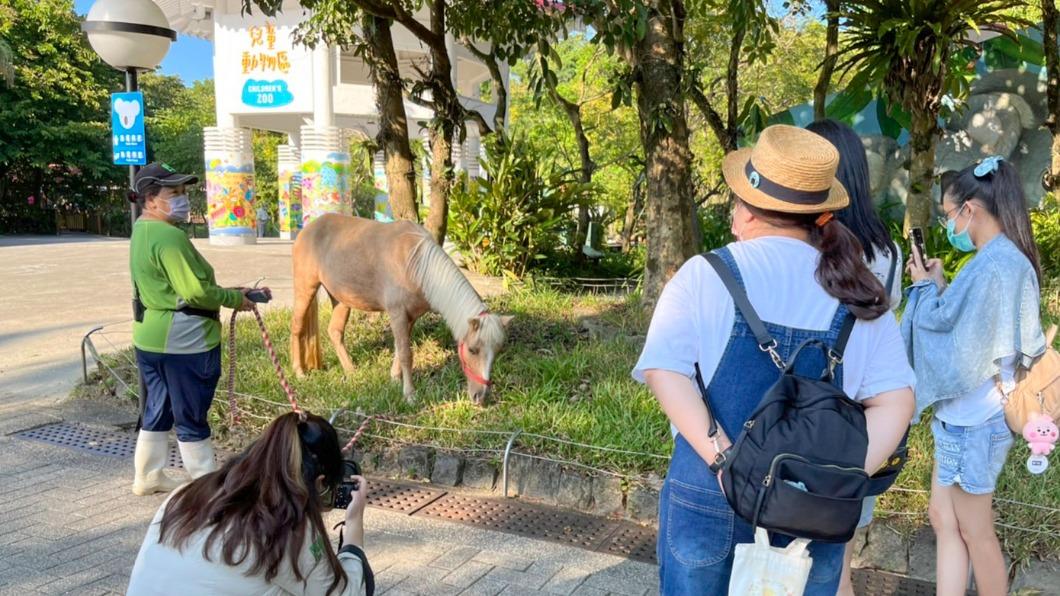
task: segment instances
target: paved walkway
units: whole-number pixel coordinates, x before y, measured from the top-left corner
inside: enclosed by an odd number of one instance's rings
[[[123,593],[144,531],[163,497],[134,497],[129,491],[131,461],[92,455],[9,436],[13,432],[61,420],[71,420],[112,429],[133,422],[130,416],[101,403],[79,401],[61,403],[80,376],[80,337],[94,325],[129,319],[128,241],[73,235],[56,238],[0,237],[0,367],[0,596],[73,593],[87,595]],[[378,575],[378,593],[399,596],[405,594],[567,594],[590,595],[616,594],[640,596],[656,592],[656,567],[621,558],[431,519],[415,518],[371,508],[366,515],[366,549]],[[264,274],[276,297],[273,305],[288,305],[291,299],[290,242],[268,241],[258,246],[216,248],[198,240],[197,245],[214,267],[221,284],[244,285]],[[497,292],[497,285],[473,276],[471,282],[485,294]]]
[[[160,495],[135,498],[128,489],[132,461],[88,454],[10,436],[19,430],[65,419],[113,429],[107,422],[128,422],[122,415],[92,402],[69,402],[61,408],[13,408],[0,421],[0,596],[72,593],[87,596],[123,593],[147,524],[164,498]],[[436,520],[415,518],[371,507],[366,514],[366,550],[378,575],[378,594],[469,595],[545,594],[591,596],[611,594],[638,596],[657,593],[655,566],[616,557]],[[333,512],[329,528],[342,513]]]

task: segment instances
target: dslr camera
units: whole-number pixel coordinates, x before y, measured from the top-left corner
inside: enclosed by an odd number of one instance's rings
[[[359,483],[351,479],[352,477],[362,475],[358,465],[355,461],[347,459],[344,463],[343,479],[335,490],[333,508],[338,509],[345,509],[350,503],[352,499],[351,493],[359,489]]]

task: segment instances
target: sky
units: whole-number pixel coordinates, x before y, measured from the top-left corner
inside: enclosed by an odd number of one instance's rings
[[[163,74],[180,76],[184,83],[188,85],[198,80],[213,78],[213,47],[211,42],[197,38],[178,34],[178,39],[172,45],[159,70]],[[95,0],[75,0],[75,11],[81,15],[87,14]]]

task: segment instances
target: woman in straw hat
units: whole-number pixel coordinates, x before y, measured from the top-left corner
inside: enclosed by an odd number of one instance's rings
[[[847,193],[835,177],[840,156],[827,140],[807,130],[778,124],[765,129],[754,147],[733,152],[723,162],[723,175],[735,195],[732,228],[736,241],[717,251],[745,289],[755,310],[770,326],[782,356],[787,357],[806,339],[820,339],[833,346],[848,311],[858,318],[837,375],[846,394],[864,403],[870,444],[865,469],[876,470],[896,448],[912,415],[914,377],[884,288],[864,264],[862,249],[853,234],[832,216],[848,204]],[[643,352],[632,375],[648,384],[672,423],[675,443],[671,463],[660,498],[659,563],[663,594],[723,594],[727,591],[735,544],[754,542],[753,527],[733,513],[707,463],[716,460],[716,445],[707,436],[709,415],[692,379],[698,362],[725,436],[734,439],[767,388],[778,379],[776,367],[760,348],[718,276],[703,258],[690,259],[667,284],[655,310]],[[810,547],[813,564],[805,594],[812,596],[836,594],[843,558],[843,544],[814,543]],[[776,536],[773,542],[781,546],[791,539]],[[724,438],[717,446],[724,450],[730,442]]]

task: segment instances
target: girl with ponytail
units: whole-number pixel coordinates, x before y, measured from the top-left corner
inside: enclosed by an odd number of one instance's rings
[[[908,268],[914,281],[901,326],[919,380],[916,390],[917,415],[934,405],[932,431],[935,438],[935,459],[929,513],[937,538],[938,595],[964,594],[970,561],[979,595],[1007,594],[1007,570],[993,524],[992,495],[1013,440],[1004,416],[1003,401],[1013,386],[1017,369],[1029,366],[1046,348],[1039,317],[1041,271],[1020,180],[1013,166],[999,157],[990,157],[957,173],[943,189],[940,220],[954,249],[977,253],[948,285],[939,259],[909,259]]]
[[[850,199],[850,205],[836,212],[836,218],[854,234],[863,250],[864,261],[877,280],[883,284],[891,310],[899,306],[902,296],[902,258],[900,249],[890,236],[885,225],[875,208],[869,185],[869,169],[864,146],[860,137],[850,126],[833,120],[819,120],[808,125],[806,129],[823,137],[834,145],[840,156],[837,178],[843,185]],[[846,547],[842,574],[838,596],[853,596],[854,592],[851,578],[851,565],[854,549],[851,541]],[[857,527],[864,528],[871,524],[876,500],[876,496],[868,496],[863,500],[862,515]],[[848,247],[844,254],[854,254]]]
[[[839,154],[826,139],[803,129],[778,124],[764,129],[755,147],[736,151],[723,160],[723,176],[735,195],[732,229],[737,241],[715,252],[732,272],[777,343],[775,350],[786,361],[806,340],[819,340],[834,347],[849,312],[857,318],[835,378],[846,394],[864,404],[869,443],[865,469],[874,473],[897,447],[912,416],[914,379],[884,287],[865,264],[863,248],[853,233],[834,216],[849,203],[847,191],[836,178]],[[735,544],[754,542],[754,528],[732,510],[708,464],[734,440],[768,388],[777,381],[779,371],[767,352],[762,350],[713,267],[700,257],[691,258],[668,282],[655,309],[642,354],[633,372],[634,378],[647,383],[672,423],[675,445],[660,499],[658,554],[662,594],[727,594]],[[813,562],[805,592],[806,596],[836,595],[845,545],[814,542],[809,547]],[[693,380],[697,364],[708,385],[707,394],[724,436],[717,441],[709,439],[710,416]],[[826,365],[823,354],[804,353],[793,363],[798,374],[818,376]],[[777,535],[772,541],[780,547],[791,539]]]
[[[344,465],[336,431],[326,420],[310,413],[293,412],[279,416],[245,452],[231,459],[220,468],[177,490],[160,508],[150,526],[135,563],[128,591],[128,595],[239,594],[288,595],[371,595],[374,590],[374,578],[363,550],[363,513],[366,500],[366,482],[359,476],[352,478],[358,485],[346,510],[344,530],[337,550],[330,544],[322,513],[330,509],[339,483],[343,481]]]

